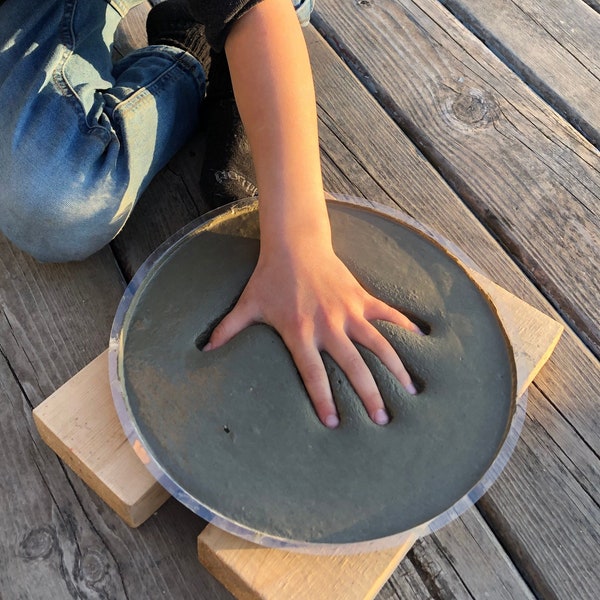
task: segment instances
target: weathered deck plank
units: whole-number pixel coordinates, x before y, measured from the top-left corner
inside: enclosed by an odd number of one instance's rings
[[[44,593],[46,598],[67,598],[77,593],[86,593],[89,598],[101,598],[88,584],[95,568],[100,565],[113,572],[117,572],[117,567],[89,525],[69,485],[64,485],[65,477],[60,464],[37,439],[27,417],[30,406],[6,358],[0,355],[0,434],[2,438],[0,487],[3,491],[3,508],[0,514],[0,531],[2,535],[0,546],[0,590],[5,598],[41,598]],[[106,578],[99,587],[116,595],[120,591],[117,580]]]
[[[595,10],[595,11],[600,12],[600,1],[598,0],[583,0],[586,4]]]
[[[519,270],[491,240],[483,227],[478,227],[475,220],[459,208],[457,199],[423,165],[415,148],[407,144],[403,134],[385,124],[385,113],[370,107],[368,116],[364,117],[365,91],[355,86],[345,86],[342,91],[334,74],[328,73],[326,77],[317,78],[317,89],[321,107],[321,119],[326,127],[322,127],[321,138],[326,175],[338,191],[357,194],[376,201],[397,204],[413,217],[439,231],[469,254],[476,263],[504,287],[542,310],[547,306]],[[600,416],[597,409],[598,387],[598,362],[590,353],[586,352],[573,334],[567,332],[547,367],[552,369],[554,390],[579,390],[578,394],[562,395],[560,411],[598,455],[600,453]],[[542,388],[549,396],[553,391]]]
[[[522,474],[511,499],[503,502],[501,515],[497,515],[483,504],[485,519],[495,532],[497,526],[510,533],[502,542],[522,572],[540,570],[548,580],[541,583],[531,576],[531,580],[545,590],[551,587],[555,597],[569,598],[568,591],[585,587],[597,579],[597,574],[588,577],[584,571],[592,569],[598,558],[593,546],[598,532],[597,509],[589,503],[590,512],[571,520],[569,516],[581,504],[588,505],[590,487],[598,476],[598,416],[597,400],[600,396],[600,375],[597,361],[572,331],[566,331],[550,363],[551,375],[547,381],[543,370],[534,383],[543,393],[533,390],[528,410],[545,424],[538,436],[527,445],[519,444],[515,454],[525,464],[528,459],[521,455],[533,453],[531,460],[544,462],[553,480],[530,480]],[[321,134],[326,177],[343,192],[354,193],[388,204],[396,203],[418,220],[438,230],[465,250],[468,255],[506,287],[542,310],[551,310],[535,288],[463,205],[396,129],[380,107],[374,105],[365,89],[343,83],[339,65],[320,66],[322,48],[311,41],[322,125]],[[538,503],[539,494],[554,499],[554,507]],[[493,499],[497,493],[498,482],[485,496]],[[466,550],[458,544],[453,553],[455,563],[457,554]],[[552,434],[565,444],[559,451]],[[559,511],[563,516],[560,524],[553,519]],[[515,533],[520,526],[528,526],[527,532]],[[571,472],[564,467],[564,462],[571,463]],[[575,538],[582,535],[581,547]],[[549,446],[556,450],[548,455]],[[570,568],[577,562],[578,569]]]
[[[379,0],[371,2],[347,3],[342,0],[321,0],[316,9],[315,24],[360,77],[484,224],[497,237],[596,353],[600,356],[600,306],[596,300],[600,295],[600,158],[597,150],[544,102],[435,0]]]
[[[489,535],[487,526],[476,509],[470,509],[461,517],[435,534],[418,541],[406,560],[402,562],[376,600],[392,600],[394,592],[403,600],[418,599],[436,599],[469,600],[483,598],[491,600],[533,600],[534,596],[519,575],[515,573],[515,567],[502,551],[497,548],[498,542],[493,535]]]
[[[377,596],[376,600],[409,600],[413,599],[426,600],[437,600],[430,593],[421,577],[411,562],[404,559]],[[453,600],[460,600],[457,595]]]
[[[66,597],[79,593],[91,598],[102,598],[102,592],[118,594],[122,589],[119,579],[113,576],[119,569],[81,503],[64,468],[39,439],[31,419],[31,409],[55,387],[67,379],[103,344],[102,321],[113,312],[122,289],[121,277],[115,277],[114,262],[109,252],[104,251],[90,260],[87,265],[39,265],[0,239],[0,258],[1,319],[0,324],[2,439],[2,490],[11,490],[12,499],[7,496],[1,512],[0,591],[9,598]],[[101,565],[101,578],[94,580],[94,573]]]
[[[420,573],[428,573],[427,583],[430,590],[435,590],[435,596],[446,597],[449,589],[456,588],[459,582],[466,590],[469,598],[492,600],[533,600],[533,594],[516,571],[516,567],[504,551],[495,537],[488,534],[488,526],[476,509],[470,509],[449,527],[444,527],[434,535],[420,541],[411,553],[410,560],[417,565]],[[451,597],[459,597],[455,591]],[[452,577],[457,581],[451,584]]]
[[[600,509],[596,501],[586,493],[581,484],[565,467],[561,460],[562,451],[548,436],[543,425],[529,416],[516,452],[491,493],[487,494],[479,503],[480,508],[504,547],[514,556],[518,556],[518,563],[521,572],[539,597],[571,599],[577,589],[577,598],[595,600],[600,576],[597,569],[600,544]],[[561,567],[566,548],[575,549],[579,558],[570,561],[567,569]],[[535,387],[529,394],[533,404],[538,393]]]
[[[600,147],[600,111],[597,100],[600,95],[600,15],[582,1],[574,0],[439,0],[537,92],[595,145]]]
[[[15,248],[4,237],[0,237],[0,321],[2,350],[31,403],[36,404],[77,372],[105,346],[116,307],[120,299],[124,284],[113,257],[108,249],[103,250],[84,262],[64,264],[40,264]]]

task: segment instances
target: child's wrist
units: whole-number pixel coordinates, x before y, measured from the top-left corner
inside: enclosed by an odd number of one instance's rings
[[[282,252],[286,254],[296,254],[300,252],[317,252],[323,249],[331,249],[331,232],[329,220],[326,209],[315,211],[303,211],[299,214],[289,213],[285,215],[278,215],[278,219],[261,218],[261,249],[273,252]]]
[[[292,189],[288,189],[284,192],[265,194],[261,188],[259,201],[260,211],[261,245],[272,245],[283,250],[287,247],[299,245],[304,246],[309,240],[316,244],[331,244],[331,233],[324,193],[321,186],[317,186],[315,190],[311,190],[309,186],[305,186],[297,193]]]

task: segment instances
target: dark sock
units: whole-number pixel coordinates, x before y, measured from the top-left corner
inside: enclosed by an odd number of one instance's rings
[[[207,96],[203,105],[203,120],[206,124],[206,153],[200,180],[200,184],[205,200],[213,208],[238,200],[257,195],[256,179],[248,141],[236,104],[225,53],[211,53],[211,64],[209,72]]]
[[[146,27],[149,45],[165,45],[177,47],[188,52],[201,63],[207,74],[210,67],[210,47],[205,36],[204,26],[195,21],[184,2],[176,0],[168,0],[155,5],[148,14]]]

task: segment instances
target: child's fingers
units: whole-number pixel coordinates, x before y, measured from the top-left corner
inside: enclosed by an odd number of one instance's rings
[[[365,318],[370,321],[375,320],[384,320],[395,324],[407,330],[420,335],[424,335],[420,328],[401,312],[376,298],[372,297],[370,302],[365,311]]]
[[[208,342],[204,347],[203,350],[207,351],[218,348],[226,343],[241,331],[256,321],[255,315],[249,308],[248,304],[238,302],[234,308],[223,318],[213,331]]]
[[[347,336],[344,341],[337,339],[329,348],[325,348],[343,371],[364,405],[371,419],[379,425],[385,425],[389,420],[381,395],[371,372],[353,343]]]
[[[330,428],[335,428],[339,423],[339,419],[333,399],[329,380],[318,348],[312,343],[304,341],[286,342],[286,343],[302,379],[318,417],[324,425]]]
[[[361,326],[359,331],[350,331],[350,337],[375,354],[410,394],[416,394],[416,389],[407,370],[397,353],[387,339],[369,322],[364,322]]]

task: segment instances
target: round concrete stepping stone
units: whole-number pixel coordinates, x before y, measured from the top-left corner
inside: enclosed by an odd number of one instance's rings
[[[276,332],[261,323],[248,328],[219,350],[200,352],[213,327],[234,303],[254,269],[259,251],[257,206],[249,202],[224,213],[190,231],[144,267],[124,299],[117,318],[119,348],[118,369],[121,388],[114,399],[131,441],[135,437],[149,454],[153,473],[173,495],[207,520],[256,542],[316,550],[388,540],[447,511],[479,482],[501,450],[515,409],[515,371],[511,350],[491,302],[447,251],[418,231],[393,218],[366,208],[338,202],[329,204],[335,250],[368,290],[428,326],[430,333],[423,338],[388,323],[377,322],[421,388],[419,394],[411,397],[370,352],[361,350],[376,377],[392,420],[386,427],[373,424],[345,377],[328,355],[325,359],[342,424],[335,430],[326,429],[317,418],[290,355]]]

